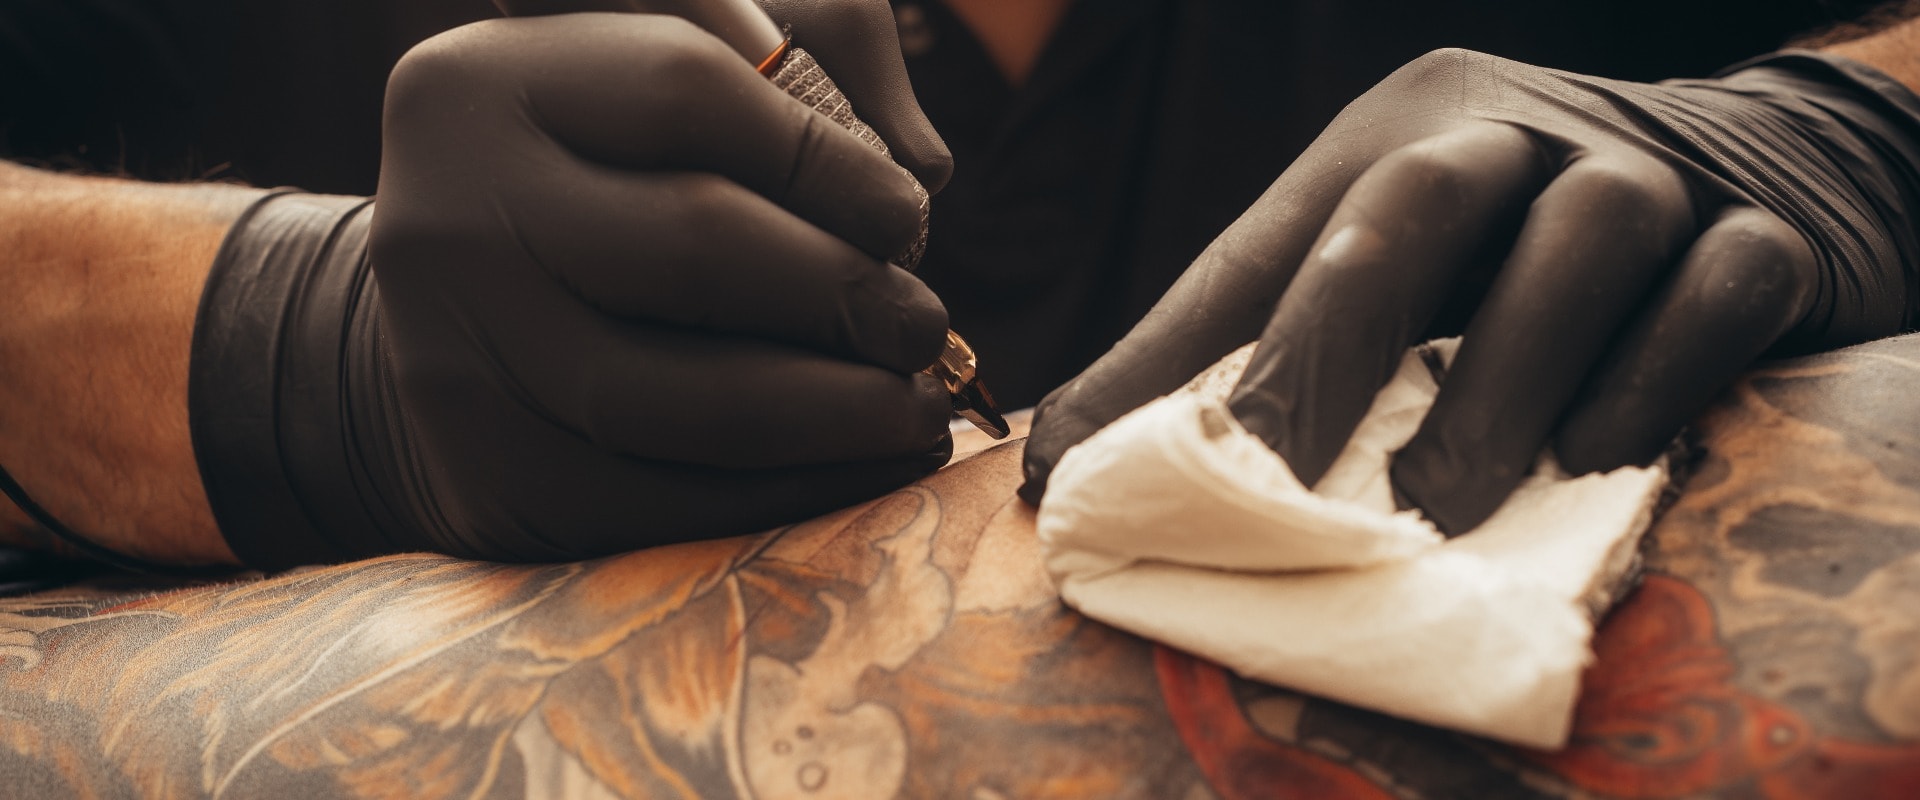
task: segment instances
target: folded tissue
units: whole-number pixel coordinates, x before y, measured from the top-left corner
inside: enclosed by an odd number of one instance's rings
[[[1665,462],[1569,478],[1547,454],[1493,517],[1468,534],[1447,540],[1416,511],[1397,511],[1387,477],[1388,458],[1411,438],[1438,390],[1438,381],[1459,340],[1431,342],[1409,352],[1325,477],[1309,492],[1277,454],[1239,425],[1226,407],[1226,395],[1251,356],[1251,345],[1229,356],[1181,389],[1128,414],[1064,454],[1053,472],[1037,520],[1048,568],[1064,600],[1090,617],[1212,660],[1252,678],[1384,713],[1533,747],[1555,748],[1565,744],[1594,625],[1638,569],[1637,545],[1669,480]]]

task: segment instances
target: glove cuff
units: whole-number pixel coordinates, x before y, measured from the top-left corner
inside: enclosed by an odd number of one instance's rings
[[[1894,78],[1864,63],[1830,53],[1814,50],[1790,48],[1761,55],[1728,66],[1711,75],[1715,79],[1727,78],[1751,68],[1770,67],[1798,73],[1807,78],[1838,87],[1846,87],[1871,95],[1874,102],[1883,106],[1882,111],[1895,118],[1895,124],[1903,125],[1911,133],[1920,133],[1920,95]]]
[[[281,191],[262,197],[234,224],[217,254],[201,295],[192,342],[188,405],[191,434],[203,482],[222,536],[246,565],[269,570],[313,563],[328,563],[408,548],[391,533],[401,528],[382,518],[348,411],[352,377],[369,373],[352,342],[362,341],[373,318],[366,250],[372,200]]]
[[[1822,110],[1862,147],[1845,147],[1854,165],[1850,175],[1868,218],[1882,221],[1907,278],[1905,314],[1901,329],[1913,329],[1920,310],[1920,230],[1910,223],[1913,214],[1920,213],[1920,95],[1893,78],[1864,63],[1820,51],[1788,49],[1753,58],[1725,68],[1713,76],[1734,88],[1761,87],[1768,91],[1787,90]]]

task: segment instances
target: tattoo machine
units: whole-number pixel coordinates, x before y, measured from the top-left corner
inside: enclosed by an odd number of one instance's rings
[[[790,37],[752,0],[637,0],[628,4],[641,11],[679,16],[715,35],[752,63],[778,87],[846,129],[890,159],[890,149],[877,132],[854,115],[850,103],[809,53],[792,45]],[[943,351],[926,373],[942,381],[950,395],[953,411],[995,439],[1005,438],[1011,431],[977,372],[977,357],[965,340],[949,329]],[[912,181],[921,209],[921,227],[917,241],[895,260],[901,267],[912,269],[924,254],[928,231],[929,195],[917,180]]]

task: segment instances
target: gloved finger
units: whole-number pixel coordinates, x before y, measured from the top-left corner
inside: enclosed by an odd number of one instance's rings
[[[1037,404],[1023,456],[1023,483],[1017,494],[1028,503],[1039,505],[1052,470],[1065,452],[1124,414],[1177,387],[1237,347],[1255,339],[1304,249],[1325,215],[1289,202],[1286,193],[1288,181],[1283,178],[1245,215],[1210,245],[1169,291],[1126,336],[1079,375],[1048,394]]]
[[[648,459],[729,468],[760,468],[894,458],[926,452],[947,433],[951,402],[938,380],[922,374],[904,375],[772,342],[626,323],[600,314],[568,297],[527,299],[529,317],[544,320],[538,335],[500,337],[494,344],[509,371],[544,414],[602,449]]]
[[[887,143],[895,160],[909,171],[932,193],[939,193],[951,176],[953,165],[951,152],[924,114],[914,94],[901,54],[897,28],[890,4],[881,0],[766,0],[761,4],[776,21],[789,27],[795,44],[808,50],[848,98],[856,114],[869,124]]]
[[[1236,348],[1256,338],[1317,235],[1355,177],[1364,169],[1378,143],[1344,134],[1322,137],[1220,236],[1216,238],[1138,324],[1080,375],[1050,393],[1037,406],[1023,457],[1024,482],[1018,493],[1027,503],[1039,504],[1054,465],[1066,451],[1124,414],[1176,388]]]
[[[952,438],[944,438],[920,454],[888,459],[755,470],[702,467],[633,458],[593,448],[568,432],[549,427],[503,424],[501,451],[519,453],[543,466],[531,482],[523,464],[469,462],[451,466],[461,485],[518,487],[510,512],[491,517],[523,521],[515,528],[498,530],[456,525],[449,534],[458,539],[437,543],[448,553],[462,557],[504,561],[555,561],[584,559],[662,545],[755,533],[802,521],[882,495],[935,471],[951,458]]]
[[[1018,492],[1023,501],[1038,505],[1052,470],[1065,452],[1120,416],[1177,387],[1237,347],[1255,339],[1350,184],[1372,158],[1359,136],[1322,137],[1197,258],[1155,306],[1116,344],[1079,375],[1046,396],[1037,406],[1023,457],[1024,481]]]
[[[1510,231],[1551,171],[1551,161],[1529,133],[1505,124],[1476,123],[1400,148],[1377,162],[1350,188],[1275,310],[1247,369],[1229,399],[1229,407],[1246,428],[1282,454],[1302,482],[1310,486],[1324,474],[1407,349],[1422,334],[1463,273],[1486,257],[1486,245]]]
[[[1420,429],[1393,461],[1391,475],[1395,488],[1447,533],[1465,533],[1489,516],[1528,473],[1552,430],[1611,340],[1673,261],[1684,239],[1696,231],[1692,200],[1678,173],[1653,159],[1634,152],[1583,156],[1566,169],[1536,200],[1508,259],[1466,331],[1457,357]]]
[[[1445,131],[1470,123],[1444,108],[1429,108],[1416,125],[1384,126],[1370,124],[1383,111],[1363,99],[1350,106],[1231,227],[1221,234],[1126,336],[1078,376],[1040,401],[1023,458],[1024,482],[1018,493],[1028,502],[1038,504],[1054,464],[1070,448],[1125,413],[1176,388],[1232,350],[1256,338],[1328,220],[1356,179],[1383,154]]]
[[[1776,215],[1744,205],[1727,211],[1694,242],[1668,285],[1612,350],[1608,361],[1558,428],[1554,447],[1562,467],[1575,474],[1649,462],[1666,448],[1683,426],[1805,314],[1812,300],[1815,258],[1803,237]]]
[[[643,173],[613,170],[568,159],[551,169],[552,180],[526,188],[524,197],[507,209],[526,251],[589,304],[615,316],[774,339],[907,373],[927,367],[943,347],[948,316],[938,298],[918,279],[902,269],[868,255],[728,179],[707,173]]]
[[[947,434],[952,405],[941,381],[926,374],[901,375],[779,347],[742,341],[726,342],[684,335],[636,338],[629,353],[662,358],[644,373],[623,366],[624,358],[582,364],[581,369],[595,369],[582,411],[591,440],[610,450],[677,462],[739,469],[776,467],[898,457],[925,452]],[[673,419],[677,424],[661,426],[662,419]]]
[[[876,257],[889,258],[918,239],[922,215],[912,179],[857,137],[775,87],[717,39],[679,18],[636,14],[574,14],[557,16],[488,20],[442,34],[411,50],[393,72],[387,94],[386,124],[390,130],[453,129],[449,135],[477,140],[435,143],[481,153],[499,149],[492,139],[532,126],[571,153],[597,163],[634,170],[714,172],[730,178]],[[519,108],[501,104],[502,87],[517,87]],[[448,118],[474,120],[458,127],[444,124]],[[505,119],[481,119],[490,112]]]

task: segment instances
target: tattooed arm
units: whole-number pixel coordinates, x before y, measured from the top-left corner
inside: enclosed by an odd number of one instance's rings
[[[1084,619],[1058,604],[1042,570],[1030,509],[1010,498],[1020,479],[1018,444],[982,452],[887,498],[768,535],[672,547],[581,564],[522,567],[411,555],[155,596],[44,595],[0,605],[0,773],[44,796],[577,796],[1342,797],[1728,796],[1895,797],[1920,783],[1920,484],[1920,338],[1904,338],[1778,365],[1744,379],[1700,425],[1710,453],[1686,494],[1652,533],[1650,578],[1601,629],[1571,745],[1559,753],[1526,752],[1236,680],[1218,668]]]

